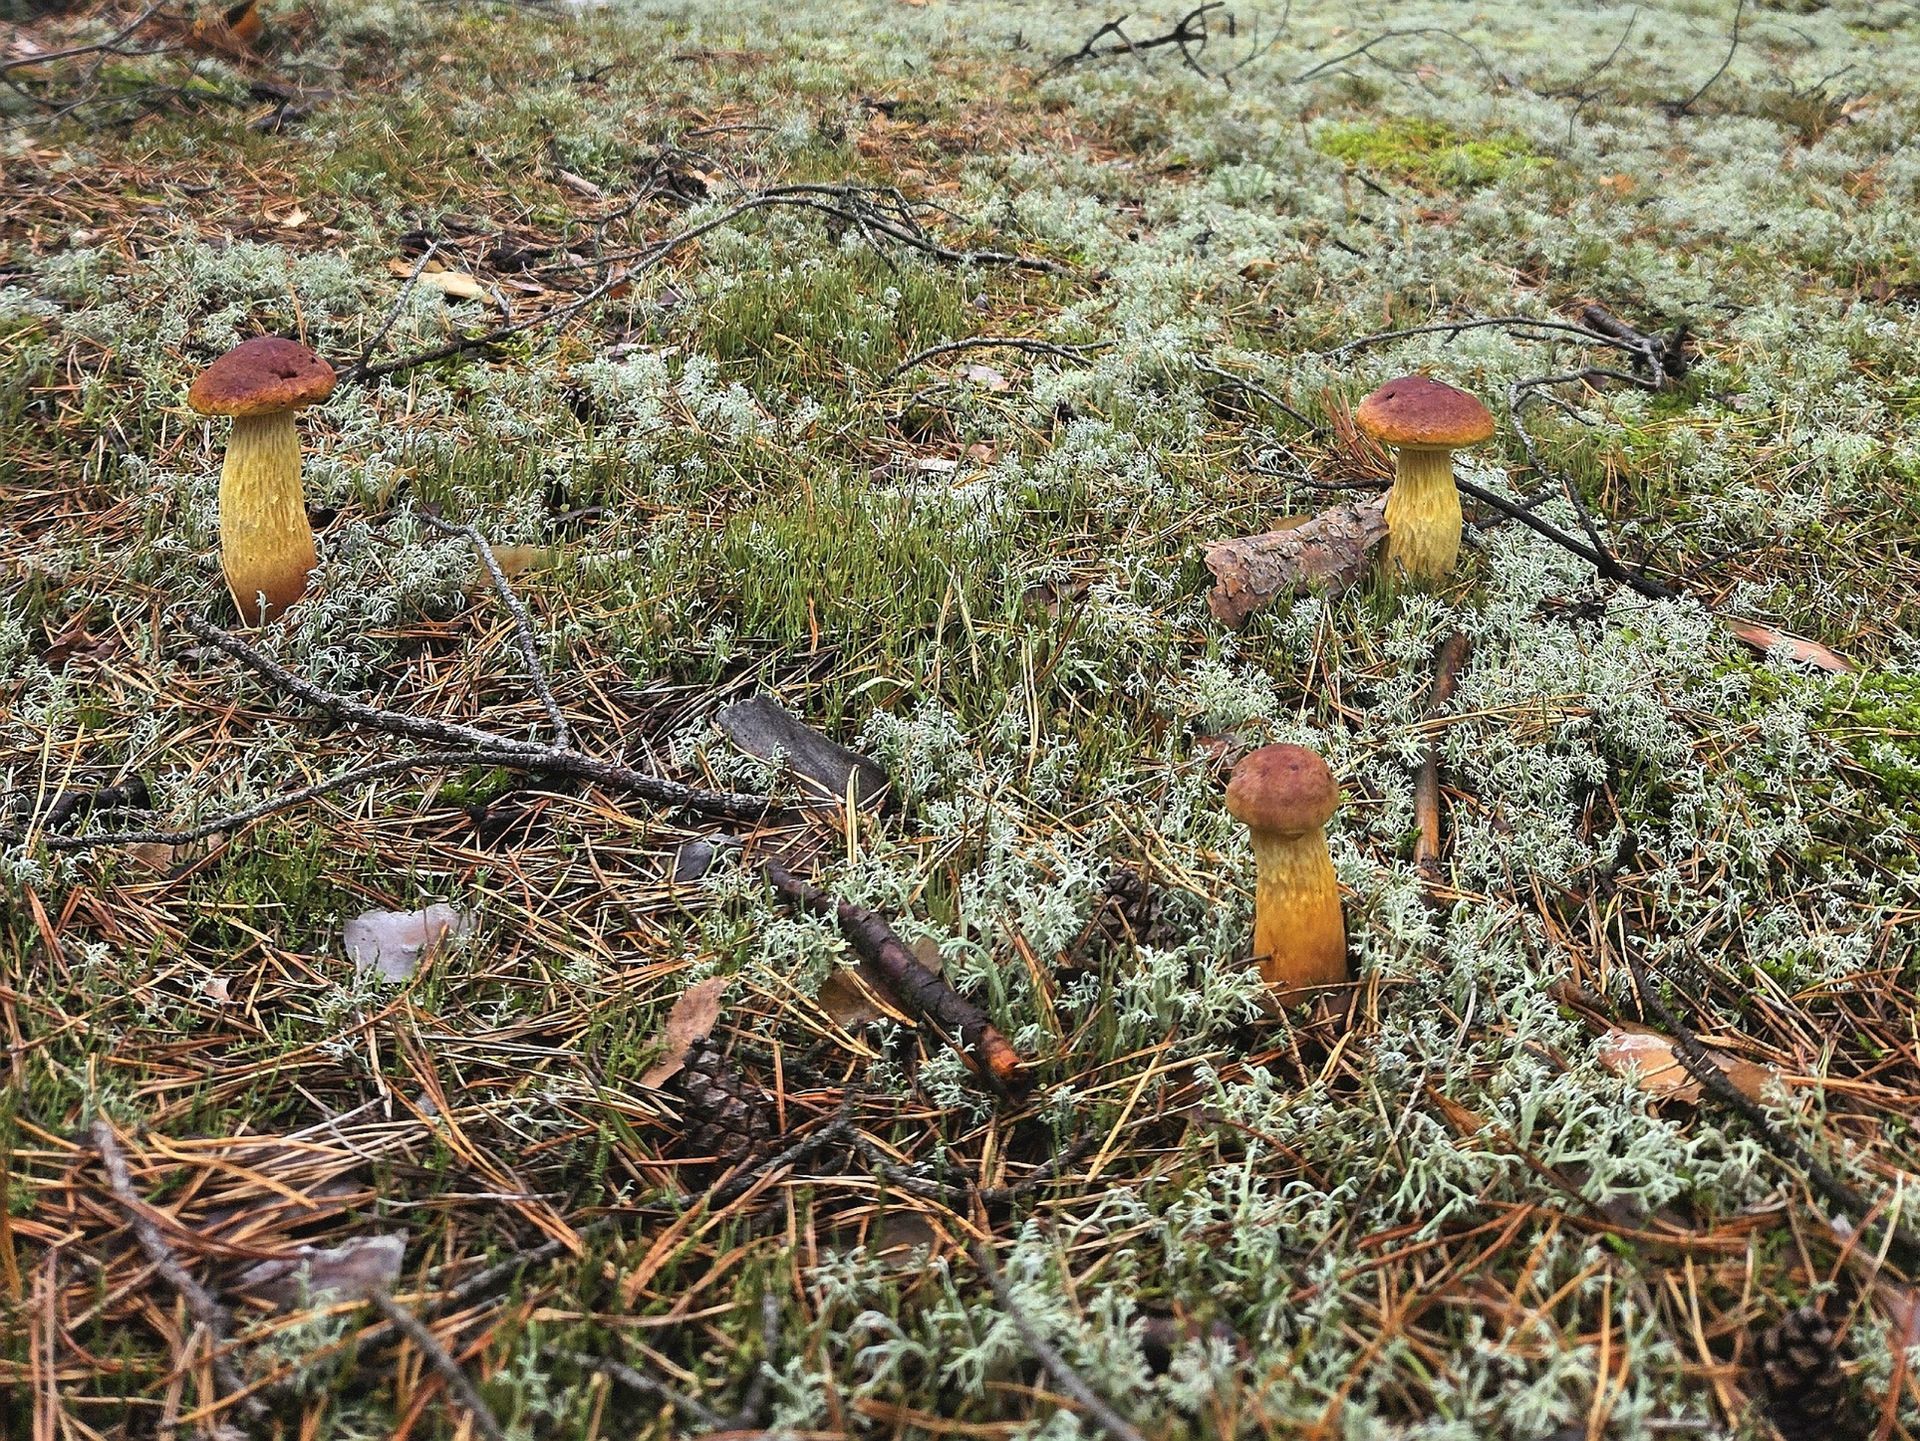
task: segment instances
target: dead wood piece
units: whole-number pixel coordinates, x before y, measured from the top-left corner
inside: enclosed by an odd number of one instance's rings
[[[235,1366],[223,1353],[232,1323],[227,1310],[190,1274],[148,1213],[149,1208],[134,1188],[124,1154],[110,1121],[99,1117],[91,1126],[90,1137],[106,1171],[110,1190],[123,1211],[136,1242],[164,1281],[183,1299],[193,1320],[207,1333],[212,1353],[211,1363],[216,1384],[226,1394],[239,1396],[238,1406],[250,1419],[265,1417],[265,1406],[254,1397],[242,1395],[247,1385]]]
[[[766,761],[782,755],[789,769],[806,784],[815,798],[844,803],[850,792],[856,806],[867,806],[884,796],[889,782],[885,770],[870,758],[833,741],[789,713],[771,698],[762,694],[726,707],[716,713],[716,724],[739,749]]]
[[[1600,334],[1621,342],[1640,353],[1633,358],[1636,370],[1645,367],[1655,379],[1670,383],[1687,377],[1690,363],[1687,351],[1690,339],[1690,327],[1682,323],[1663,336],[1650,335],[1622,321],[1603,306],[1590,302],[1580,310],[1580,322]]]
[[[1439,742],[1437,734],[1428,744],[1416,781],[1415,808],[1418,830],[1414,863],[1428,885],[1438,882],[1441,844],[1439,765]],[[1470,642],[1462,632],[1454,631],[1443,640],[1436,651],[1435,676],[1429,702],[1429,719],[1437,718],[1445,711],[1457,687],[1459,673],[1470,651]]]
[[[1212,544],[1204,557],[1217,582],[1209,597],[1209,608],[1222,623],[1235,627],[1281,594],[1304,594],[1317,586],[1339,591],[1363,578],[1370,566],[1370,552],[1387,535],[1384,498],[1331,507],[1296,528]]]
[[[957,993],[948,982],[922,965],[881,915],[830,894],[795,875],[776,862],[763,859],[759,869],[776,892],[802,912],[834,918],[847,941],[884,976],[893,995],[911,1011],[960,1041],[963,1055],[981,1078],[1002,1094],[1016,1095],[1030,1082],[1025,1061],[978,1007]]]

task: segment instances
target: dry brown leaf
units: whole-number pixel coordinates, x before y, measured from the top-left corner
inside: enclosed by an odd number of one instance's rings
[[[1760,623],[1723,616],[1720,622],[1728,632],[1761,655],[1766,655],[1784,644],[1791,659],[1836,674],[1852,672],[1855,668],[1852,663],[1822,644],[1778,630]]]
[[[829,1016],[845,1030],[851,1031],[883,1018],[910,1021],[911,1017],[892,1000],[885,979],[877,968],[864,961],[857,964],[838,968],[822,983],[817,999]],[[937,941],[924,937],[913,942],[909,948],[924,967],[935,974],[942,972],[943,960]]]
[[[674,1003],[659,1037],[664,1053],[639,1079],[639,1085],[656,1089],[681,1071],[692,1047],[710,1035],[720,1016],[722,995],[727,985],[726,977],[711,977],[688,987]]]
[[[1621,1077],[1637,1070],[1637,1086],[1655,1098],[1693,1104],[1701,1098],[1703,1088],[1675,1052],[1675,1041],[1650,1029],[1616,1026],[1599,1039],[1597,1057],[1603,1066]],[[1777,1073],[1772,1069],[1718,1050],[1702,1047],[1729,1083],[1746,1098],[1758,1101]]]
[[[423,271],[417,279],[420,285],[454,299],[475,300],[487,298],[487,291],[471,274],[459,271]]]
[[[507,577],[514,577],[532,568],[549,563],[557,553],[548,547],[526,544],[498,544],[490,547],[495,562]]]
[[[1632,1077],[1640,1089],[1658,1098],[1693,1103],[1701,1097],[1701,1087],[1673,1052],[1673,1041],[1656,1033],[1615,1028],[1599,1040],[1597,1057],[1603,1067],[1615,1075]]]

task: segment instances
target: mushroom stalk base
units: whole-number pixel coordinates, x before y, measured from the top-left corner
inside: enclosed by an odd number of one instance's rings
[[[314,537],[308,523],[300,483],[300,449],[292,410],[269,415],[235,418],[222,472],[219,501],[222,570],[241,616],[248,624],[272,618],[301,598],[316,560]]]
[[[1452,470],[1451,449],[1400,448],[1397,452],[1395,481],[1386,500],[1385,514],[1388,530],[1384,556],[1388,574],[1419,580],[1445,577],[1453,571],[1461,544],[1463,514]]]
[[[1252,836],[1257,872],[1254,950],[1264,979],[1279,991],[1283,1005],[1305,999],[1312,989],[1344,984],[1349,978],[1340,891],[1322,832],[1292,835],[1255,831]]]

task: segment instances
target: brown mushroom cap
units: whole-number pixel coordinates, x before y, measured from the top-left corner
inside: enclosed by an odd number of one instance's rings
[[[1338,801],[1338,789],[1327,763],[1315,752],[1299,745],[1283,744],[1254,749],[1236,765],[1225,794],[1228,812],[1255,830],[1297,835],[1322,827],[1332,817]]]
[[[1355,423],[1370,436],[1388,445],[1421,448],[1451,449],[1485,442],[1494,434],[1493,418],[1485,406],[1471,394],[1423,376],[1407,376],[1387,382],[1365,398],[1353,411]]]
[[[297,409],[328,398],[335,385],[335,373],[330,365],[305,345],[284,337],[262,336],[241,343],[208,366],[193,383],[186,398],[195,411],[205,415],[256,416]]]

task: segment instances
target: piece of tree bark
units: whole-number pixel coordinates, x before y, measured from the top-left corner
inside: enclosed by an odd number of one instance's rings
[[[720,709],[715,722],[736,746],[761,760],[783,756],[790,771],[804,783],[811,799],[844,802],[851,786],[855,805],[866,806],[884,796],[889,782],[885,771],[872,759],[827,738],[785,710],[769,696],[761,695]]]
[[[1295,528],[1215,543],[1208,548],[1205,561],[1218,582],[1209,595],[1209,607],[1217,619],[1234,628],[1281,594],[1302,594],[1319,585],[1338,591],[1356,582],[1370,569],[1372,549],[1387,535],[1383,498],[1331,507]]]

